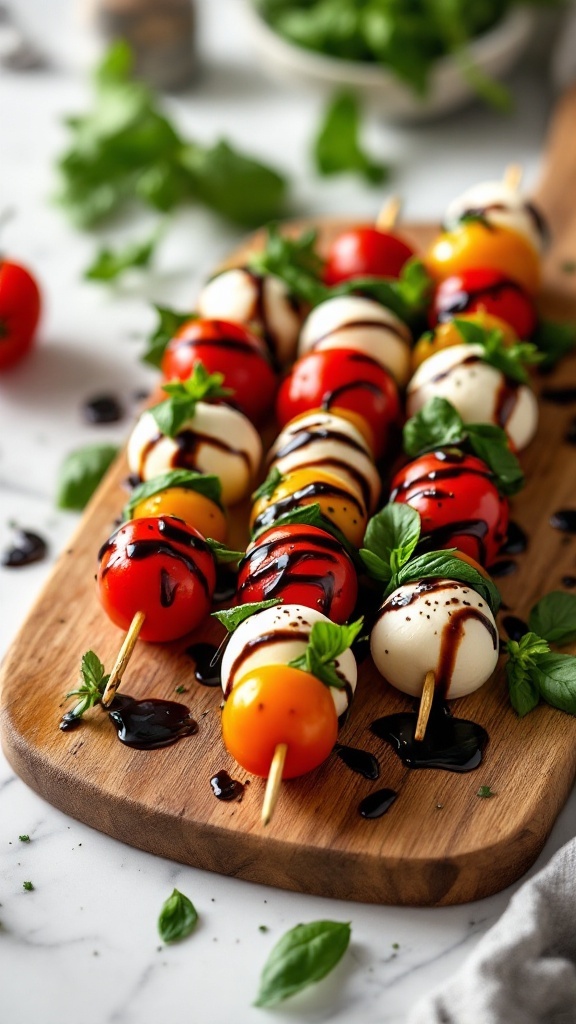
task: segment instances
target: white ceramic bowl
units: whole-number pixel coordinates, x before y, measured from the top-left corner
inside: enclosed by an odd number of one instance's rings
[[[275,78],[293,85],[296,79],[305,85],[330,93],[337,89],[349,88],[361,95],[380,114],[391,120],[414,120],[430,118],[444,114],[469,102],[475,95],[459,69],[454,58],[448,56],[439,59],[431,72],[429,90],[425,98],[420,98],[393,74],[373,63],[349,61],[324,55],[297,46],[280,37],[259,15],[249,0],[245,0],[244,12],[252,44],[266,71]],[[468,51],[474,63],[490,76],[499,79],[509,71],[522,53],[529,39],[533,24],[533,13],[527,9],[515,7],[498,25],[469,44]]]

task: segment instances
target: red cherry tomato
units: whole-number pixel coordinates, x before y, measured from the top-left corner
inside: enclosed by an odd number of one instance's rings
[[[275,375],[267,356],[264,344],[244,326],[223,320],[193,319],[184,324],[167,346],[162,360],[161,369],[167,379],[188,379],[195,363],[201,361],[210,373],[221,372],[224,376],[224,386],[232,389],[234,393],[229,401],[253,421],[262,420],[272,409],[277,384]]]
[[[414,249],[395,233],[386,232],[372,226],[358,226],[342,233],[337,237],[329,248],[324,273],[324,279],[327,284],[332,286],[356,277],[372,276],[392,278],[398,278],[406,261],[414,255]]]
[[[107,614],[115,624],[127,630],[136,612],[141,611],[146,617],[139,636],[146,641],[162,642],[179,638],[195,628],[209,613],[216,580],[214,558],[205,540],[199,532],[175,517],[161,516],[130,520],[118,529],[106,543],[99,554],[100,563],[97,579],[100,599]]]
[[[492,565],[506,537],[508,522],[508,500],[499,494],[486,464],[479,459],[454,449],[449,449],[420,456],[398,472],[392,480],[391,501],[408,503],[419,512],[422,520],[422,536],[430,539],[429,549],[456,547],[483,565]]]
[[[272,598],[282,599],[285,604],[298,604],[321,611],[334,622],[345,623],[351,615],[356,603],[358,589],[356,572],[352,562],[342,545],[333,535],[316,527],[292,524],[281,527],[273,527],[262,533],[250,547],[240,565],[236,598],[242,603],[258,602]]]
[[[31,348],[40,314],[41,300],[39,289],[33,277],[23,266],[4,259],[0,264],[0,370],[10,367],[24,357]]]
[[[329,755],[336,741],[338,729],[336,708],[328,686],[309,673],[288,666],[276,664],[257,668],[240,679],[234,686],[226,701],[222,714],[222,733],[225,746],[235,759],[250,773],[264,777],[268,776],[276,745],[286,743],[288,747],[283,773],[284,778],[296,777],[314,769]]]
[[[368,356],[350,349],[312,351],[300,358],[280,387],[276,410],[279,423],[282,428],[293,418],[309,410],[320,408],[332,410],[351,419],[358,425],[363,421],[368,440],[377,459],[384,453],[391,424],[398,421],[400,410],[398,391],[394,380],[381,366]]]
[[[447,278],[438,285],[435,291],[429,315],[431,327],[465,313],[484,312],[495,316],[509,324],[519,338],[524,339],[529,338],[535,329],[537,322],[537,312],[533,301],[520,285],[499,271],[488,268],[475,268]]]

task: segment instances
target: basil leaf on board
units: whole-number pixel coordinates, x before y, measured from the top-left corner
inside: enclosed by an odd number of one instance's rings
[[[212,613],[212,617],[217,618],[225,627],[229,632],[233,632],[243,621],[259,611],[278,605],[282,603],[282,598],[270,599],[264,601],[245,603],[226,610],[218,611]]]
[[[108,246],[103,246],[97,253],[93,261],[84,272],[85,279],[94,281],[109,282],[115,280],[122,275],[128,269],[146,268],[149,266],[164,232],[164,227],[156,229],[147,239],[130,242],[120,249],[113,249]]]
[[[384,596],[386,597],[400,586],[410,582],[414,582],[424,578],[444,578],[469,585],[473,589],[484,598],[493,614],[497,614],[501,601],[500,594],[492,580],[486,577],[468,563],[455,554],[455,548],[426,553],[410,560],[395,574],[388,586]]]
[[[403,429],[403,446],[406,453],[409,457],[414,458],[423,453],[447,445],[455,445],[462,441],[465,436],[467,428],[458,412],[447,399],[436,396],[428,401],[418,413],[408,419]]]
[[[96,444],[85,446],[70,453],[66,457],[59,470],[57,485],[56,503],[59,508],[78,511],[82,511],[95,491],[104,475],[118,454],[119,450],[117,446],[109,444]]]
[[[305,652],[301,655],[289,662],[290,666],[309,672],[326,685],[340,689],[345,687],[345,682],[338,674],[335,663],[339,655],[349,648],[360,631],[363,624],[363,616],[353,623],[341,625],[331,622],[317,622],[312,626]]]
[[[350,924],[331,921],[317,921],[306,924],[301,924],[289,930],[273,948],[262,971],[259,990],[255,1005],[262,1007],[273,1006],[323,978],[334,968],[341,959],[349,945],[351,930]]]
[[[158,920],[158,929],[161,939],[168,944],[181,940],[189,936],[196,926],[198,919],[198,913],[189,898],[175,888],[172,893],[162,906]]]
[[[156,305],[155,309],[158,315],[158,322],[154,331],[147,340],[147,347],[141,358],[145,362],[159,368],[166,349],[169,343],[184,324],[198,318],[197,313],[181,313],[169,308]]]
[[[344,173],[357,173],[369,183],[375,185],[384,182],[389,174],[389,169],[385,164],[375,161],[363,150],[360,143],[361,114],[358,98],[351,92],[340,92],[333,97],[327,107],[313,145],[313,154],[316,167],[319,173],[327,176]]]
[[[81,681],[76,689],[66,693],[65,700],[75,697],[80,697],[80,701],[65,715],[66,721],[81,718],[85,712],[101,702],[102,697],[109,679],[109,674],[105,674],[105,667],[95,653],[91,649],[82,655],[81,666]]]
[[[360,551],[360,556],[369,573],[386,582],[410,559],[420,538],[421,524],[419,513],[408,504],[391,502],[369,520],[364,539],[364,546]]]
[[[560,646],[576,641],[576,595],[558,591],[554,591],[547,594],[537,602],[531,610],[528,621],[529,629],[549,643],[554,643]]]
[[[133,518],[136,507],[143,501],[171,488],[179,488],[197,492],[221,507],[221,483],[218,476],[211,474],[204,474],[190,470],[179,469],[170,471],[138,484],[131,493],[129,500],[123,508],[122,515],[124,521]]]
[[[541,365],[542,369],[552,369],[558,361],[576,349],[576,323],[562,323],[541,319],[532,340],[544,357]]]
[[[533,673],[533,678],[542,698],[549,704],[558,709],[576,715],[576,657],[567,654],[555,653],[549,653],[538,657]]]

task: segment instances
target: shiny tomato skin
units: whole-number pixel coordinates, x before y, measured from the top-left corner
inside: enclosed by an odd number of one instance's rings
[[[12,261],[4,260],[0,262],[0,371],[13,366],[28,353],[32,345],[41,310],[41,298],[38,286],[34,278],[26,268]]]
[[[285,604],[298,604],[321,611],[333,621],[343,625],[350,617],[356,604],[358,590],[357,577],[352,561],[340,542],[331,533],[315,527],[296,524],[290,524],[265,530],[249,547],[239,567],[237,590],[237,600],[242,603],[258,602],[272,598],[282,599]]]
[[[455,547],[485,566],[493,564],[506,537],[508,522],[508,500],[499,494],[486,464],[474,456],[464,454],[453,449],[447,449],[418,457],[398,472],[393,479],[390,500],[407,503],[420,513],[422,526],[422,536],[430,539],[428,550]]]
[[[169,487],[139,502],[134,509],[133,518],[169,515],[182,520],[205,537],[225,543],[227,535],[227,522],[224,512],[215,502],[197,491],[182,487]]]
[[[97,583],[100,600],[110,620],[126,631],[137,611],[145,612],[145,620],[140,633],[141,639],[154,642],[170,641],[185,635],[199,625],[209,613],[216,580],[215,559],[200,532],[171,516],[135,518],[122,525],[101,549]]]
[[[284,380],[279,391],[276,406],[277,419],[281,428],[298,415],[317,408],[350,415],[354,422],[363,419],[368,428],[367,437],[375,457],[380,458],[385,451],[390,426],[399,421],[400,405],[397,387],[392,377],[374,360],[352,349],[312,351],[301,357],[294,365],[291,372]]]
[[[405,263],[414,255],[414,249],[395,233],[387,232],[370,225],[360,226],[350,229],[337,236],[329,249],[324,270],[324,281],[330,286],[358,277],[372,276],[391,278],[398,278]]]
[[[210,373],[221,372],[224,376],[223,386],[233,389],[230,402],[254,422],[259,422],[271,411],[277,386],[276,376],[268,359],[263,342],[243,325],[221,320],[192,319],[182,326],[166,348],[160,368],[166,379],[187,380],[196,362],[202,362]]]
[[[439,282],[470,269],[489,267],[500,272],[519,284],[530,295],[535,295],[540,287],[541,272],[539,255],[526,239],[519,233],[501,226],[487,226],[477,221],[461,222],[453,231],[442,232],[433,243],[426,256],[426,264],[433,278]]]
[[[336,742],[338,727],[336,708],[328,686],[309,673],[284,665],[270,665],[255,669],[238,680],[228,697],[222,713],[222,731],[224,744],[233,757],[248,771],[255,775],[267,778],[277,744],[286,743],[288,747],[283,773],[284,778],[289,779],[313,770],[328,757]]]
[[[499,271],[491,268],[472,268],[445,279],[436,287],[429,314],[430,327],[464,314],[482,312],[495,316],[509,325],[520,340],[529,338],[535,330],[537,322],[537,312],[533,300],[520,285]]]

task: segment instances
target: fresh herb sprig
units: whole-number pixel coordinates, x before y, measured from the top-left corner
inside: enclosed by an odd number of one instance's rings
[[[541,700],[563,711],[576,714],[576,656],[551,651],[550,643],[562,646],[576,641],[576,596],[556,590],[542,597],[531,610],[528,621],[530,630],[518,641],[508,641],[506,645],[507,655],[506,672],[511,703],[521,718],[534,709]]]
[[[359,174],[369,185],[381,185],[389,176],[390,168],[385,164],[372,158],[362,146],[360,138],[361,132],[361,108],[357,96],[347,91],[340,91],[331,98],[325,110],[313,143],[313,156],[317,171],[325,176],[347,173]]]
[[[276,276],[283,280],[291,294],[312,305],[324,300],[328,289],[322,282],[323,260],[316,248],[317,232],[312,229],[306,230],[296,237],[292,237],[281,232],[277,224],[268,224],[264,247],[250,256],[248,262],[249,267],[258,274]]]
[[[144,269],[149,267],[161,239],[165,233],[166,225],[161,223],[146,239],[133,241],[120,248],[113,248],[108,245],[102,246],[84,273],[84,279],[106,283],[115,280],[126,271],[132,269]]]
[[[465,423],[453,405],[446,399],[436,396],[428,401],[418,413],[406,422],[403,431],[403,444],[406,454],[411,458],[444,447],[458,447],[475,455],[487,464],[501,493],[505,495],[514,495],[524,486],[524,475],[517,458],[510,449],[507,436],[503,428],[490,424],[473,424]]]
[[[323,515],[319,502],[308,505],[304,505],[283,514],[274,520],[273,526],[262,526],[254,532],[252,540],[256,542],[261,534],[273,528],[278,529],[289,525],[296,524],[303,526],[312,526],[327,532],[338,540],[357,568],[362,568],[357,548],[353,546],[333,522]]]
[[[572,643],[576,641],[576,595],[566,593],[562,591],[552,591],[540,599],[531,609],[528,621],[529,629],[550,643],[562,646]]]
[[[550,370],[563,358],[576,350],[576,323],[562,323],[544,319],[540,319],[532,340],[542,355],[541,370]]]
[[[109,679],[109,674],[105,674],[104,666],[98,657],[91,649],[82,655],[80,671],[82,680],[77,688],[64,695],[66,700],[76,697],[81,698],[65,716],[68,721],[79,719],[89,710],[98,704],[100,704]]]
[[[326,685],[340,689],[344,688],[346,683],[337,670],[336,660],[343,652],[349,648],[358,635],[363,625],[363,616],[353,623],[341,625],[331,622],[317,622],[312,626],[305,652],[289,662],[290,666],[310,673]]]
[[[418,324],[426,312],[433,287],[433,282],[423,262],[417,257],[412,257],[404,265],[397,279],[391,279],[375,277],[358,277],[342,283],[329,290],[329,296],[356,294],[370,298],[388,308],[407,324],[411,325]]]
[[[258,602],[250,602],[244,603],[229,609],[213,612],[212,616],[220,621],[231,634],[243,621],[260,611],[282,604],[282,599],[273,598]]]
[[[125,521],[133,518],[135,510],[140,503],[166,490],[173,488],[178,488],[195,492],[200,494],[221,507],[221,483],[218,476],[211,474],[203,474],[192,470],[176,469],[159,475],[137,485],[132,491],[129,500],[123,508],[122,516]]]
[[[500,329],[486,328],[469,320],[454,318],[453,323],[466,344],[479,345],[483,349],[481,359],[502,372],[509,379],[522,384],[528,384],[530,379],[527,368],[542,363],[544,356],[533,342],[519,341],[509,346],[505,344],[504,334]]]
[[[400,586],[426,578],[444,578],[467,584],[484,598],[494,615],[500,606],[500,594],[493,582],[456,554],[455,549],[432,551],[413,557],[417,545],[420,539],[421,523],[419,513],[408,504],[391,502],[369,520],[360,556],[369,575],[383,585],[384,600]]]
[[[159,368],[167,346],[182,326],[187,323],[198,318],[198,314],[194,312],[179,312],[168,307],[156,305],[154,307],[158,316],[158,322],[154,330],[147,340],[147,346],[141,358],[146,363]]]
[[[304,924],[300,924],[286,932],[272,950],[262,971],[259,990],[255,1005],[261,1007],[270,1007],[275,1005],[321,979],[334,969],[345,953],[350,941],[351,927],[349,923],[322,920]]]
[[[224,375],[220,373],[210,374],[201,362],[196,362],[188,380],[177,382],[169,382],[163,385],[163,389],[169,397],[164,401],[152,407],[150,411],[162,433],[169,437],[175,437],[184,424],[193,418],[198,402],[228,397],[233,394],[233,390],[222,386]]]
[[[163,905],[158,920],[158,929],[160,936],[165,943],[170,944],[181,940],[189,936],[196,926],[198,921],[198,914],[191,900],[175,888]]]

